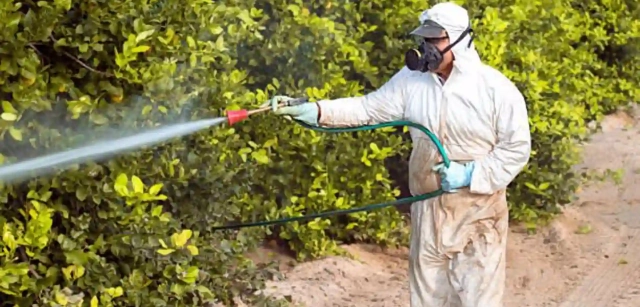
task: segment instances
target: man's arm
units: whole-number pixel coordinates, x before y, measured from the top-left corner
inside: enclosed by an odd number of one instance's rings
[[[405,106],[405,79],[411,73],[405,66],[380,88],[364,96],[356,97],[342,98],[331,100],[323,100],[318,102],[319,108],[319,122],[320,126],[340,127],[359,126],[391,121],[403,118]]]
[[[529,160],[531,148],[531,139],[527,111],[524,97],[513,83],[509,82],[495,89],[497,128],[498,141],[492,152],[482,159],[475,162],[475,166],[471,178],[470,190],[472,193],[491,194],[501,189],[505,189],[508,185],[524,167]]]

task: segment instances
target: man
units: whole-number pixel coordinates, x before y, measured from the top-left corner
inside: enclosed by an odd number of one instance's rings
[[[415,203],[411,207],[411,236],[409,278],[411,307],[502,307],[505,282],[505,257],[508,226],[508,209],[505,189],[526,164],[530,154],[530,135],[527,112],[523,96],[514,84],[498,71],[482,63],[472,42],[469,17],[465,9],[453,3],[440,3],[423,12],[420,17],[421,25],[410,34],[421,38],[420,50],[407,53],[406,66],[379,89],[365,96],[327,100],[290,107],[277,108],[278,101],[290,98],[276,95],[270,102],[278,114],[290,116],[313,125],[332,126],[355,126],[404,119],[420,123],[438,135],[452,161],[449,169],[442,165],[436,148],[427,137],[415,129],[410,130],[413,146],[409,164],[410,191],[415,195],[433,191],[440,187],[449,192],[439,197]]]

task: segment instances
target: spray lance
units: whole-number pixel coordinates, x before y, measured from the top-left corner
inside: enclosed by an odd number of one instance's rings
[[[373,210],[394,206],[398,206],[412,203],[436,197],[445,193],[441,188],[435,191],[413,196],[380,203],[374,204],[342,210],[337,210],[314,213],[302,216],[291,217],[279,219],[237,224],[213,226],[211,230],[226,230],[260,226],[267,226],[287,223],[297,221],[301,221]],[[435,134],[422,125],[409,121],[403,120],[387,122],[371,125],[342,128],[333,128],[312,126],[300,121],[294,119],[293,121],[302,126],[309,129],[321,132],[333,132],[331,133],[366,131],[390,127],[401,127],[403,126],[415,128],[424,133],[435,145],[441,157],[443,163],[445,167],[449,167],[450,161],[445,151],[443,146]],[[250,110],[239,110],[227,111],[226,115],[228,125],[230,126],[244,120],[250,116],[255,114],[267,112],[272,110],[271,106],[267,106],[256,109]],[[277,104],[280,107],[293,106],[309,102],[307,98],[298,98]]]

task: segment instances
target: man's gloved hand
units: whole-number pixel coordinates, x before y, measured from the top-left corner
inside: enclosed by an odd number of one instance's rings
[[[447,169],[443,163],[438,164],[431,169],[440,173],[441,177],[441,185],[443,190],[447,192],[457,192],[456,188],[457,189],[461,187],[469,186],[471,181],[471,176],[475,165],[473,161],[465,164],[462,164],[451,161],[450,165]]]
[[[286,96],[274,96],[267,102],[260,107],[270,106],[270,105],[275,114],[294,118],[294,119],[302,121],[310,125],[314,126],[318,126],[318,121],[319,109],[316,103],[306,103],[295,106],[285,107],[279,107],[278,104],[286,101],[294,99]]]

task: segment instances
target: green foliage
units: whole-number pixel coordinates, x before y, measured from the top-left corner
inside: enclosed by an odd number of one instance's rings
[[[411,146],[404,134],[393,129],[338,135],[316,133],[272,116],[260,116],[250,122],[214,129],[99,163],[89,163],[21,184],[3,184],[0,190],[2,239],[0,253],[0,303],[23,306],[183,306],[218,301],[230,304],[237,297],[255,305],[279,305],[256,294],[273,271],[254,264],[243,255],[265,238],[279,238],[295,251],[300,260],[338,253],[339,242],[366,241],[381,244],[407,244],[407,223],[395,208],[274,227],[212,232],[211,225],[279,218],[382,202],[398,196],[403,177],[395,178],[389,174],[407,174],[403,167]],[[133,131],[168,123],[217,116],[225,110],[256,107],[275,93],[319,99],[360,95],[381,85],[402,66],[403,54],[413,41],[406,38],[425,6],[425,1],[226,1],[179,0],[134,1],[0,1],[0,102],[0,163],[7,163],[58,150],[122,130]],[[580,157],[575,145],[586,136],[585,120],[595,119],[639,96],[639,69],[633,58],[640,52],[639,4],[628,1],[482,1],[467,1],[477,34],[475,41],[483,59],[516,82],[527,98],[534,143],[531,162],[509,190],[512,218],[532,225],[553,213],[557,205],[569,202],[580,180],[570,169]]]
[[[183,228],[183,223],[157,203],[168,199],[162,194],[163,184],[155,184],[149,187],[137,176],[128,177],[123,173],[103,186],[100,203],[89,207],[69,206],[67,200],[56,195],[56,187],[47,185],[32,188],[22,200],[23,205],[13,207],[14,212],[5,211],[1,220],[2,238],[0,245],[3,266],[0,287],[3,302],[13,302],[21,307],[36,304],[44,306],[86,306],[87,301],[93,306],[155,306],[200,304],[218,299],[227,300],[223,293],[215,293],[211,291],[229,282],[220,278],[226,274],[231,281],[252,270],[252,265],[241,258],[228,259],[233,253],[223,247],[237,244],[219,238],[219,246],[212,246],[207,234]],[[238,265],[234,271],[218,266],[221,262]],[[243,288],[252,288],[260,285],[244,285]]]

